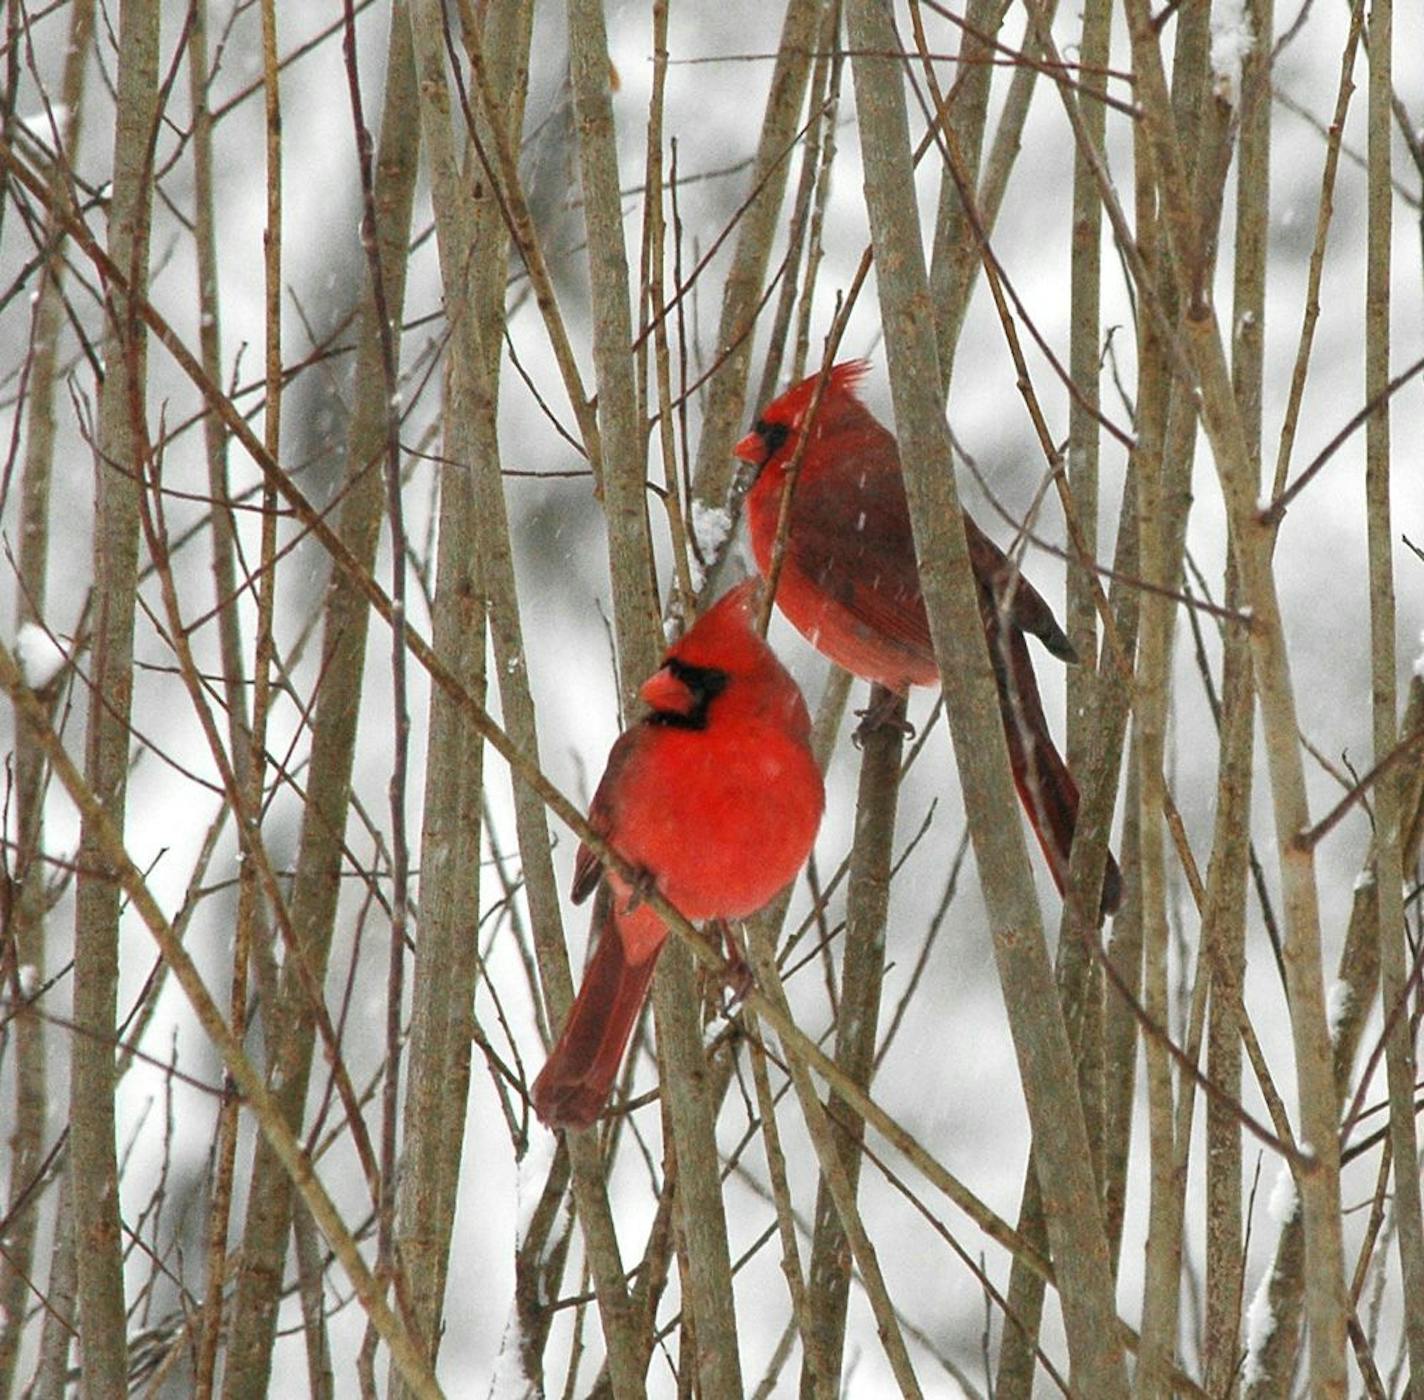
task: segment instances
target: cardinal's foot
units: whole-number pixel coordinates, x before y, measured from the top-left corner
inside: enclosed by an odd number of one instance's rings
[[[646,899],[656,891],[656,877],[652,871],[643,867],[639,867],[634,878],[629,884],[629,893],[627,902],[623,912],[628,915],[637,910]]]
[[[716,920],[706,928],[715,945],[716,932],[720,931],[725,957],[725,963],[722,974],[722,985],[727,994],[729,1005],[734,1005],[744,999],[755,985],[753,971],[728,923],[723,920]]]
[[[852,734],[852,741],[857,748],[862,748],[866,740],[879,729],[895,729],[907,740],[913,740],[917,730],[901,713],[902,697],[894,692],[877,688],[868,707],[854,712],[861,721]]]

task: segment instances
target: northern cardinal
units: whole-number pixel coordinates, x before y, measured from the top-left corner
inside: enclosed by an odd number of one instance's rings
[[[650,711],[616,741],[590,807],[589,821],[617,853],[692,921],[743,918],[760,909],[794,878],[813,845],[823,809],[823,783],[810,749],[810,719],[799,687],[752,625],[758,581],[753,578],[727,593],[668,651],[661,667],[640,689]],[[550,1127],[588,1127],[606,1102],[667,935],[665,923],[618,872],[603,870],[596,856],[584,845],[577,855],[572,893],[578,903],[605,878],[612,897],[598,902],[603,924],[567,1022],[531,1092],[536,1113]]]
[[[853,673],[903,695],[912,684],[937,684],[939,680],[921,589],[897,442],[856,397],[855,386],[869,367],[861,360],[832,367],[792,496],[786,549],[775,600],[792,624],[823,654]],[[1065,889],[1079,800],[1076,784],[1052,741],[1024,635],[1032,632],[1056,657],[1076,661],[1074,650],[1042,597],[966,513],[965,527],[1016,787],[1060,892]],[[784,485],[817,380],[812,375],[771,403],[733,453],[760,470],[745,501],[752,546],[761,574],[769,575]],[[1115,912],[1121,896],[1120,871],[1109,855],[1101,899],[1103,913]]]

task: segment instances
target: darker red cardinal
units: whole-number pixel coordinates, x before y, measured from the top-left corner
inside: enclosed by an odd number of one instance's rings
[[[937,684],[939,678],[919,581],[912,531],[896,440],[861,403],[853,390],[868,366],[856,360],[832,368],[793,493],[785,555],[775,600],[787,617],[823,654],[855,674],[903,694],[911,684]],[[1024,634],[1033,633],[1056,657],[1075,661],[1073,648],[1040,595],[966,513],[964,520],[1016,786],[1060,892],[1064,890],[1079,801],[1078,789],[1050,735]],[[745,502],[753,549],[763,576],[770,568],[785,480],[817,382],[813,375],[769,405],[734,453],[760,470]],[[1120,871],[1109,856],[1102,894],[1103,912],[1115,911],[1121,895]]]
[[[761,908],[794,878],[812,847],[823,809],[823,783],[809,746],[810,720],[800,689],[752,625],[757,580],[748,580],[724,596],[668,652],[661,667],[640,689],[650,711],[615,743],[589,811],[590,824],[690,920],[744,918]],[[610,889],[596,946],[564,1028],[531,1092],[536,1113],[550,1127],[588,1127],[603,1110],[668,932],[664,922],[620,875],[602,868],[588,847],[580,847],[571,891],[576,902],[586,898],[604,874]]]

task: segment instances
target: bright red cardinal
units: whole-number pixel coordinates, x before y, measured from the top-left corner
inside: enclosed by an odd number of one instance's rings
[[[904,694],[911,684],[938,684],[939,678],[919,581],[912,531],[896,440],[861,403],[853,390],[868,366],[856,360],[832,368],[793,493],[785,555],[775,600],[787,617],[822,653],[853,673]],[[964,520],[1016,786],[1060,892],[1065,888],[1079,799],[1077,786],[1051,739],[1024,634],[1033,633],[1056,657],[1075,661],[1074,650],[1041,596],[966,513]],[[768,405],[734,453],[760,470],[745,502],[753,548],[762,575],[769,573],[786,477],[816,385],[813,375]],[[1113,912],[1121,897],[1120,871],[1109,856],[1102,895],[1103,912]]]
[[[759,910],[794,878],[812,847],[823,809],[823,784],[809,746],[810,719],[798,686],[752,625],[758,581],[750,579],[725,595],[668,652],[661,667],[640,689],[651,710],[616,742],[590,808],[589,822],[680,911],[692,920],[740,919]],[[622,877],[603,868],[588,847],[580,847],[575,867],[573,899],[583,901],[605,875],[613,896],[597,906],[608,911],[567,1023],[531,1091],[536,1113],[550,1127],[587,1127],[596,1120],[606,1102],[667,935],[663,921]]]

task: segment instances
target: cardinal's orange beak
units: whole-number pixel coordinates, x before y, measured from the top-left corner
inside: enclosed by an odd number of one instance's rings
[[[689,687],[675,676],[669,668],[664,666],[652,675],[640,688],[641,698],[655,711],[671,714],[688,715],[694,707],[695,699]]]
[[[754,465],[761,465],[764,460],[766,451],[766,445],[759,432],[753,431],[740,440],[732,450],[734,456]]]

